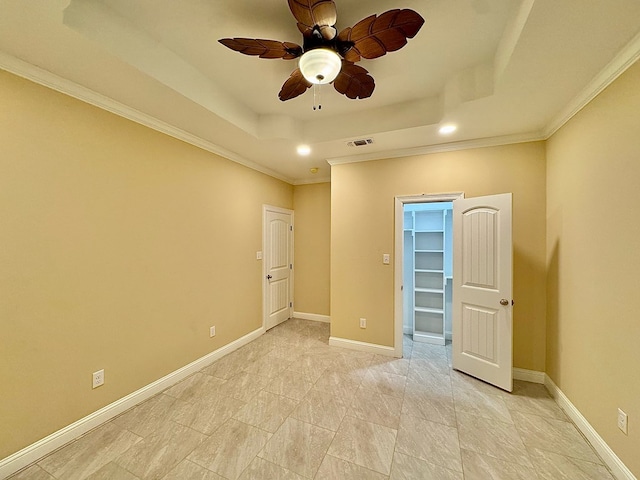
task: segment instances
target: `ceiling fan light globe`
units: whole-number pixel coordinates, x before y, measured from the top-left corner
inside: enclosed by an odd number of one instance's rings
[[[300,57],[299,63],[299,67],[306,80],[313,84],[328,84],[335,80],[340,71],[342,63],[340,56],[333,50],[326,48],[317,48],[306,52]]]

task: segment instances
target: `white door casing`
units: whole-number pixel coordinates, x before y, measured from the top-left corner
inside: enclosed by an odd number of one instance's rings
[[[460,192],[453,193],[427,194],[416,195],[396,196],[394,200],[395,204],[395,217],[394,288],[394,356],[399,358],[403,356],[403,327],[404,307],[403,286],[404,276],[403,267],[404,249],[403,220],[404,205],[415,203],[446,202],[450,202],[464,198],[464,193]]]
[[[267,330],[290,318],[293,310],[293,211],[271,206],[264,206],[263,212],[263,326]]]
[[[512,367],[513,359],[512,277],[513,263],[512,230],[512,193],[455,200],[453,210],[454,253],[453,258],[453,368],[459,370],[510,392],[513,387]]]

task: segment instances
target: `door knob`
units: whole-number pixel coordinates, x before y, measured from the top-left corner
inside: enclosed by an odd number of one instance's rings
[[[505,306],[509,305],[509,301],[506,299],[501,299],[500,302],[501,305]]]
[[[269,280],[273,277],[271,275],[267,275],[267,277],[265,277]]]

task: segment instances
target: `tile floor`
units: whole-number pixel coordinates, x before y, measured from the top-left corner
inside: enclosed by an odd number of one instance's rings
[[[260,338],[98,428],[14,476],[12,480],[92,479],[127,480],[314,479],[318,480],[493,479],[551,480],[568,479],[614,479],[597,455],[541,385],[517,381],[512,395],[450,369],[450,348],[416,343],[405,337],[405,359],[396,359],[328,346],[329,328],[328,324],[292,319],[266,333]]]

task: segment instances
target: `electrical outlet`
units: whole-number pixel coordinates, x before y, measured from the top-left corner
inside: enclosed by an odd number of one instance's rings
[[[263,256],[263,255],[262,251],[257,251],[256,254],[256,260],[262,260]]]
[[[96,388],[104,384],[105,378],[104,369],[100,369],[102,370],[97,371],[92,374],[92,388]]]
[[[626,413],[619,408],[618,409],[618,422],[617,420],[618,427],[626,436],[628,433],[628,417]]]
[[[360,328],[366,328],[366,318],[360,318],[359,323],[360,321]]]
[[[216,334],[215,326],[211,326],[210,329],[210,337],[214,337]]]
[[[390,254],[383,254],[383,264],[387,265],[390,264]]]

